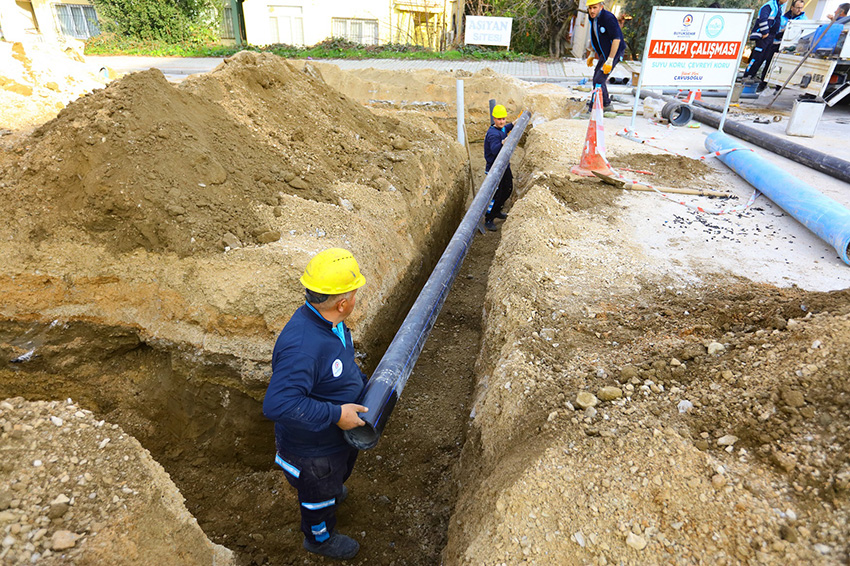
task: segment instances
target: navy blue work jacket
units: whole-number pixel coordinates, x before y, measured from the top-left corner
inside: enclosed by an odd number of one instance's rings
[[[263,403],[263,414],[275,422],[275,433],[278,450],[304,457],[326,456],[349,448],[337,423],[341,415],[341,405],[358,401],[368,378],[355,363],[354,348],[349,330],[343,323],[345,346],[339,336],[333,332],[331,323],[322,317],[305,304],[295,312],[280,334],[275,344],[272,360],[272,375]]]
[[[616,17],[612,12],[602,9],[599,13],[596,18],[591,19],[591,42],[594,50],[600,59],[606,60],[611,56],[616,63],[622,59],[626,45],[621,29]],[[614,39],[619,39],[620,43],[616,54],[610,53]]]
[[[501,129],[497,128],[493,125],[489,127],[486,133],[484,143],[485,171],[489,172],[492,165],[502,148],[502,142],[508,135],[513,128],[513,123],[506,123],[505,127]]]

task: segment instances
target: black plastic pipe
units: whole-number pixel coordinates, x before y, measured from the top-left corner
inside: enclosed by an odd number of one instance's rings
[[[359,404],[368,407],[368,412],[358,414],[366,424],[344,432],[345,439],[353,447],[364,450],[376,445],[411,373],[467,253],[478,225],[488,206],[509,163],[510,158],[530,119],[530,112],[523,112],[515,123],[500,152],[452,238],[366,386]]]
[[[724,132],[749,142],[784,157],[831,176],[842,181],[850,183],[850,162],[828,154],[794,143],[744,124],[732,121],[726,120],[724,126]],[[720,114],[692,105],[694,119],[715,128],[719,128]],[[675,101],[675,99],[653,93],[648,93],[645,95],[669,101]],[[641,98],[645,97],[642,91]]]

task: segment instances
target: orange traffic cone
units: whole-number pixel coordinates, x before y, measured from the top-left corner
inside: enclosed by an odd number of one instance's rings
[[[696,101],[701,101],[701,91],[702,90],[698,89],[696,91],[690,90],[689,93],[688,100],[688,104],[690,104]]]
[[[579,164],[571,168],[571,173],[583,176],[593,176],[594,171],[607,175],[615,175],[605,156],[604,133],[602,122],[603,114],[601,88],[596,88],[593,94],[593,103],[584,146]]]

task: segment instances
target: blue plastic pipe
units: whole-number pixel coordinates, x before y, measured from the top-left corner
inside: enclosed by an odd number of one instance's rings
[[[449,292],[471,243],[477,227],[489,204],[509,163],[510,158],[530,119],[530,113],[524,112],[519,117],[456,231],[366,386],[359,404],[369,408],[368,412],[358,414],[366,424],[344,432],[345,439],[352,446],[359,449],[370,449],[376,445],[394,407],[409,377]]]
[[[846,264],[850,265],[849,251],[850,241],[850,209],[825,195],[761,157],[755,152],[746,149],[739,142],[720,132],[716,132],[707,136],[705,146],[711,152],[737,148],[745,149],[741,151],[734,151],[718,156],[720,160],[785,211],[826,242],[835,248],[839,256]]]

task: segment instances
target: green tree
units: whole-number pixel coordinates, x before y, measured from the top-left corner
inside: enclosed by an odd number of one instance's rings
[[[198,42],[215,41],[218,37],[221,5],[220,1],[212,0],[91,0],[103,22],[104,31],[115,33],[125,37],[143,40],[158,40],[176,43],[189,41]]]
[[[640,58],[644,48],[653,6],[674,7],[685,7],[706,8],[714,4],[716,0],[625,0],[623,10],[633,18],[624,26],[623,33],[628,45],[635,58]],[[723,9],[756,9],[762,4],[764,0],[719,0]]]
[[[577,9],[577,0],[466,0],[466,14],[513,18],[511,45],[512,49],[529,53],[559,57],[563,56],[567,49],[566,36],[570,21]]]

